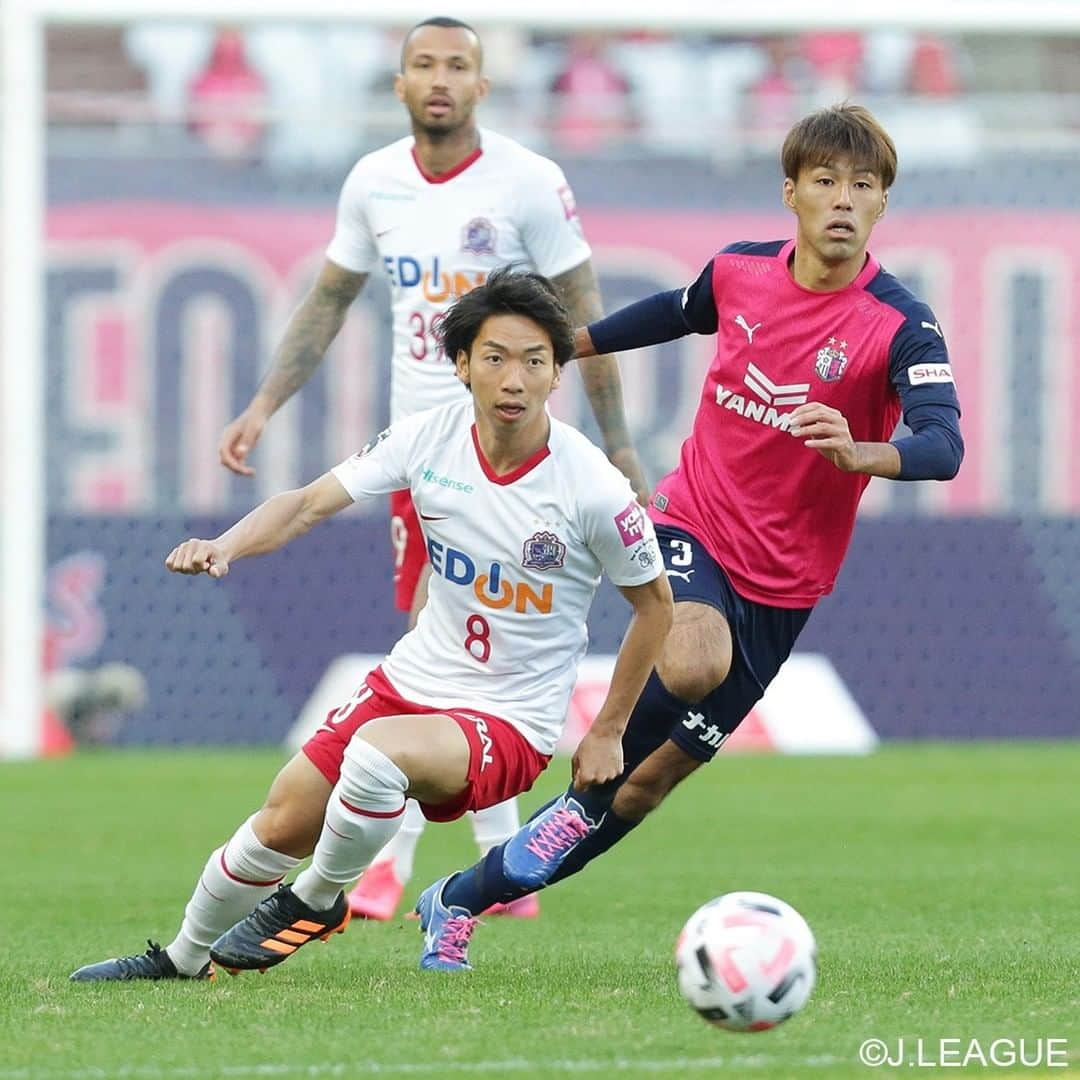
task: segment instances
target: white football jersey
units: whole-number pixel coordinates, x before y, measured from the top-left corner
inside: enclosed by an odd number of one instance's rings
[[[381,667],[403,698],[440,708],[469,708],[494,714],[513,724],[538,751],[550,755],[563,728],[578,663],[587,646],[586,617],[603,571],[618,586],[642,585],[664,572],[652,524],[635,501],[628,481],[582,433],[552,418],[548,445],[511,474],[496,476],[484,457],[475,433],[472,398],[410,416],[393,425],[332,471],[355,501],[409,487],[424,532],[432,569],[428,600],[414,629],[399,640]]]
[[[580,227],[571,191],[560,168],[553,162],[496,133],[481,128],[479,152],[448,173],[433,179],[421,172],[411,135],[361,158],[346,179],[339,201],[336,230],[325,255],[336,264],[355,273],[371,273],[381,266],[388,277],[392,296],[393,340],[390,422],[421,410],[461,400],[464,390],[453,374],[453,366],[438,347],[434,333],[446,309],[457,298],[483,282],[493,269],[512,263],[554,277],[582,264],[591,254]]]

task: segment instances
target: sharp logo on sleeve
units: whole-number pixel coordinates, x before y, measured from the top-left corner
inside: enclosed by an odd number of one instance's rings
[[[914,385],[941,383],[954,383],[950,363],[941,363],[935,364],[925,363],[907,367],[907,373],[910,385]]]
[[[939,337],[943,339],[943,334],[937,321],[932,323],[925,321],[921,321],[921,327],[931,330]]]

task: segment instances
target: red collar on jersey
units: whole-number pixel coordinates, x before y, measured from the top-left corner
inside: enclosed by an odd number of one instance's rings
[[[435,184],[444,183],[459,175],[475,162],[482,155],[483,149],[480,145],[465,158],[450,170],[437,176],[427,172],[423,166],[418,156],[414,145],[411,149],[412,157],[417,168],[421,175],[428,183]]]
[[[515,469],[508,473],[500,475],[493,470],[484,453],[479,440],[475,422],[471,428],[472,439],[479,463],[486,478],[493,483],[501,486],[508,485],[513,483],[528,473],[550,455],[550,447],[546,444],[538,450]]]

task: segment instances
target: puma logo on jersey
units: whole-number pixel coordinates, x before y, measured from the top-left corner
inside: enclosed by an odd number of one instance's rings
[[[943,335],[938,322],[930,323],[922,320],[921,327],[922,327],[933,331],[938,337],[943,339]]]
[[[746,332],[748,339],[748,343],[752,344],[753,336],[754,332],[763,324],[760,322],[750,327],[742,314],[738,314],[733,321]]]
[[[682,571],[667,569],[666,573],[668,577],[677,577],[689,583],[690,583],[690,576],[694,573],[694,569],[692,568],[686,571]]]

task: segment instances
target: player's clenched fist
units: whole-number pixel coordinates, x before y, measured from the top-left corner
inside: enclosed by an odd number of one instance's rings
[[[190,539],[175,547],[165,561],[166,568],[173,572],[192,575],[206,573],[215,578],[222,578],[228,573],[229,563],[223,548],[212,541],[199,539]]]

